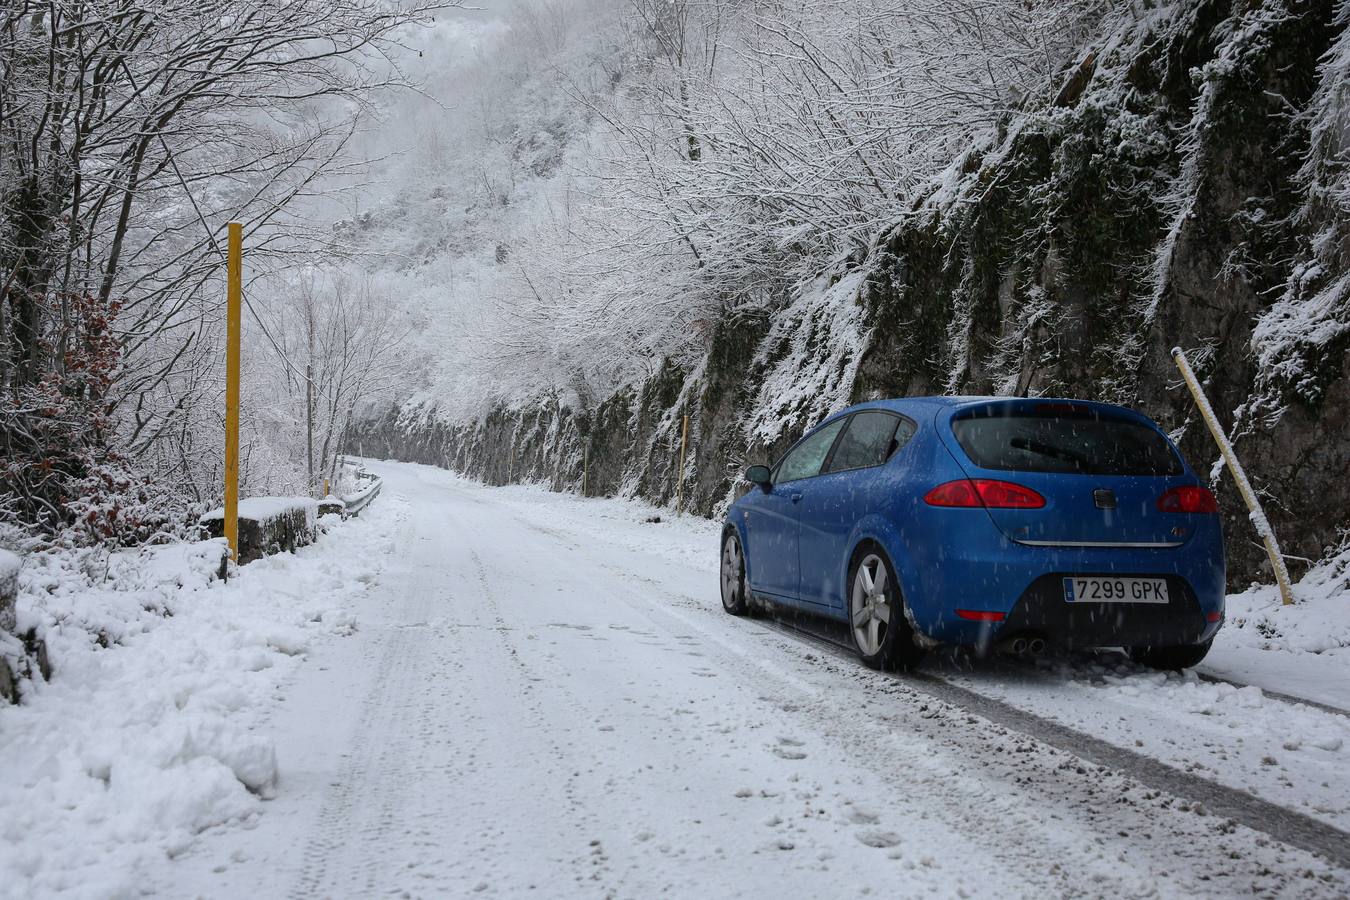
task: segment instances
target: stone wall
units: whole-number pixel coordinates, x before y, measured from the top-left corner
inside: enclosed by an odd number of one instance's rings
[[[293,552],[298,548],[313,543],[317,536],[318,502],[310,498],[250,498],[239,503],[239,564],[246,564],[260,558],[282,552]],[[215,510],[202,517],[202,524],[210,537],[219,538],[224,536],[224,510]]]

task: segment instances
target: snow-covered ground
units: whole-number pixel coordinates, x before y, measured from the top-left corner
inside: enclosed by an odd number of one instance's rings
[[[0,897],[31,897],[67,891],[70,896],[109,897],[139,895],[150,870],[190,848],[202,831],[228,823],[251,823],[278,788],[277,761],[269,721],[277,693],[316,644],[351,632],[353,598],[364,592],[392,548],[383,537],[392,509],[380,520],[355,520],[330,526],[320,546],[248,565],[226,584],[214,578],[222,557],[221,543],[178,544],[139,552],[31,555],[25,561],[18,604],[18,629],[45,633],[55,676],[23,683],[24,704],[0,709]]]
[[[1295,587],[1296,606],[1284,606],[1275,586],[1257,586],[1228,598],[1226,628],[1206,661],[1205,670],[1219,675],[1350,710],[1350,548],[1313,568]]]
[[[61,599],[69,574],[53,573],[52,609],[82,608],[116,628],[110,650],[54,642],[59,674],[16,709],[0,711],[0,830],[0,893],[199,896],[603,896],[1232,895],[1343,896],[1350,886],[1344,865],[1270,839],[1254,816],[1234,822],[1077,756],[1043,736],[1015,731],[925,691],[923,682],[874,673],[761,621],[726,617],[716,596],[716,524],[620,500],[586,500],[527,487],[488,489],[428,467],[378,463],[385,491],[361,519],[341,524],[299,554],[250,564],[230,585],[208,584],[189,558],[154,562],[131,598]],[[1146,672],[1109,657],[1072,660],[1041,668],[939,655],[926,672],[1217,784],[1230,785],[1323,822],[1332,839],[1350,825],[1347,718],[1221,684]],[[1230,627],[1215,657],[1248,659],[1258,675],[1279,675],[1260,655],[1322,657],[1307,647],[1257,643]],[[27,571],[25,615],[34,616],[43,573]],[[198,575],[166,586],[152,572],[198,571]],[[1284,636],[1303,634],[1292,615],[1277,612]],[[1318,614],[1340,623],[1332,588]],[[135,611],[161,597],[174,616]],[[1344,703],[1344,685],[1320,698]]]

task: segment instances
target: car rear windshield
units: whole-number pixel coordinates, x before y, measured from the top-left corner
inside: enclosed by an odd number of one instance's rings
[[[1134,420],[1114,417],[1086,407],[1067,412],[1045,412],[1032,408],[1025,411],[994,406],[980,409],[953,419],[952,426],[957,441],[974,464],[984,469],[1104,475],[1175,475],[1183,472],[1181,461],[1164,436],[1155,429]]]

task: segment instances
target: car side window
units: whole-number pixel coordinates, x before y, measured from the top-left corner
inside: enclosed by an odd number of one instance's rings
[[[885,459],[888,459],[906,445],[914,436],[917,430],[917,425],[909,419],[902,418],[892,439],[891,445]]]
[[[882,412],[862,412],[854,415],[848,429],[840,439],[829,462],[828,472],[837,472],[882,465],[912,439],[918,427],[907,418]]]
[[[828,471],[837,472],[880,465],[886,461],[893,449],[893,438],[902,419],[888,413],[863,411],[852,416],[848,428],[840,439],[830,461]]]
[[[779,464],[775,473],[775,482],[787,482],[818,475],[832,445],[845,423],[846,419],[841,419],[824,427],[804,440],[791,450]]]

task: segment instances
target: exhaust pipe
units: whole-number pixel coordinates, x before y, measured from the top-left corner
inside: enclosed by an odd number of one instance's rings
[[[1022,658],[1031,658],[1041,656],[1045,651],[1047,646],[1045,640],[1040,637],[1023,637],[1019,636],[1002,641],[997,646],[998,652]]]

